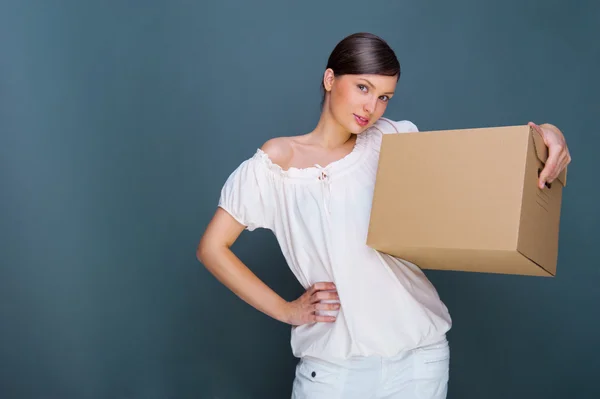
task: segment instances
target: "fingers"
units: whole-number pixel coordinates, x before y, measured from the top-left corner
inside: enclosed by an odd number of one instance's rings
[[[339,310],[341,305],[338,303],[319,303],[315,304],[315,309],[318,310],[331,310],[336,311],[334,310]]]
[[[563,152],[560,158],[559,163],[557,175],[557,177],[559,173],[560,175],[560,171],[564,170],[570,162],[570,154],[569,156],[568,152]]]
[[[549,157],[544,167],[539,176],[538,185],[540,189],[543,189],[546,183],[552,183],[570,162],[570,156],[568,152],[563,149],[565,148],[558,145],[549,146]]]
[[[559,170],[560,163],[559,165],[561,155],[555,146],[549,146],[549,155],[545,165],[541,173],[540,174],[538,184],[539,188],[543,189],[546,183],[550,183],[558,176],[560,169]]]
[[[532,127],[543,137],[543,133],[542,128],[533,122],[532,123],[531,121],[527,124]]]
[[[329,323],[335,322],[336,318],[333,316],[323,316],[317,315],[319,316],[315,316],[315,321],[318,322],[331,322]]]
[[[337,292],[338,291],[318,291],[311,296],[312,303],[319,302],[325,300],[339,300],[339,296]]]
[[[334,283],[330,282],[317,282],[310,288],[316,291],[327,290],[332,290],[336,289],[336,287]]]
[[[317,282],[307,289],[303,297],[302,302],[304,302],[303,310],[304,316],[301,317],[304,321],[299,324],[321,322],[331,323],[336,321],[336,317],[318,314],[319,311],[335,311],[340,309],[341,307],[340,303],[322,303],[322,301],[339,301],[339,296],[336,290],[335,284],[331,282]]]
[[[335,292],[336,288],[335,284],[330,282],[318,282],[314,284],[306,291],[306,295],[312,298],[317,294],[320,292]]]

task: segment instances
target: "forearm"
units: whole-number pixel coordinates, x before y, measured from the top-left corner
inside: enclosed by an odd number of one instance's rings
[[[287,323],[286,307],[288,303],[263,282],[227,247],[222,247],[212,248],[199,251],[198,258],[213,275],[223,284],[244,301],[258,310],[275,319]]]

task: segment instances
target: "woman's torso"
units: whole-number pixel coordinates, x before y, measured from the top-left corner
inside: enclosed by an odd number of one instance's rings
[[[383,118],[372,127],[358,136],[352,151],[344,157],[324,167],[292,168],[285,170],[271,161],[266,153],[258,149],[253,158],[267,169],[273,186],[269,193],[274,214],[272,228],[290,268],[305,289],[320,281],[335,282],[340,299],[341,308],[334,323],[318,323],[292,327],[292,347],[294,355],[316,357],[331,361],[341,360],[356,356],[393,356],[402,351],[439,341],[451,327],[451,318],[435,289],[420,269],[413,264],[376,251],[366,246],[366,240],[382,135],[387,133],[417,130],[409,121],[392,122]]]

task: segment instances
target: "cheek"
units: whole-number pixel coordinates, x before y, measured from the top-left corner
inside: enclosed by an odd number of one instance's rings
[[[377,118],[377,119],[383,115],[387,107],[388,103],[384,102],[378,102],[374,114]]]
[[[336,90],[332,91],[332,96],[333,104],[335,108],[339,108],[344,106],[344,104],[348,103],[349,99],[351,96],[351,94],[347,87],[341,86],[342,87],[337,87]]]
[[[335,94],[335,104],[337,108],[342,109],[353,109],[361,106],[364,102],[364,94],[355,86],[351,84],[343,84],[336,87]]]

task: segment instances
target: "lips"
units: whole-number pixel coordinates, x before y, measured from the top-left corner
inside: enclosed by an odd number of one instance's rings
[[[361,126],[365,126],[368,124],[369,120],[368,118],[361,117],[355,114],[353,114],[358,125],[359,124]]]

